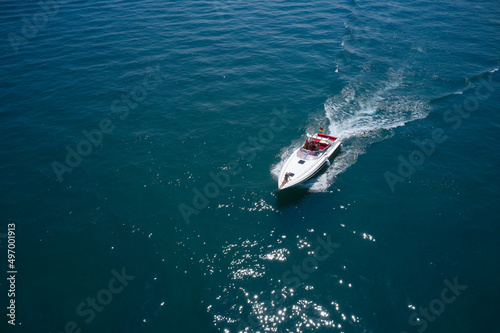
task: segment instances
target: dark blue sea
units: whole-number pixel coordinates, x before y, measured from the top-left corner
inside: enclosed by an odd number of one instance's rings
[[[136,1],[3,0],[0,4],[0,276],[0,332],[106,332],[262,332],[444,333],[499,332],[500,260],[500,3],[494,0],[378,1],[371,0],[251,1],[234,0]],[[288,155],[321,127],[344,142],[341,150],[318,176],[296,188],[277,192],[277,177]]]

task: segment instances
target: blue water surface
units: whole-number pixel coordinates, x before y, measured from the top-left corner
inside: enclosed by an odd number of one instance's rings
[[[500,4],[496,1],[375,1],[371,0],[307,1],[93,1],[7,1],[0,3],[0,108],[1,130],[0,258],[2,274],[8,277],[8,224],[15,224],[16,297],[8,296],[9,281],[1,279],[2,332],[428,332],[497,332],[499,257],[500,209]],[[301,187],[277,192],[277,176],[290,153],[320,127],[343,140],[343,148],[325,171]],[[6,306],[15,298],[15,326],[8,323]]]

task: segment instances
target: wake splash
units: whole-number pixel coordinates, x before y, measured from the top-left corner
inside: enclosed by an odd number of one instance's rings
[[[428,103],[413,96],[405,96],[400,88],[403,84],[403,73],[391,71],[388,75],[388,80],[380,82],[377,86],[365,87],[363,83],[356,80],[351,82],[337,95],[329,98],[324,105],[325,113],[323,117],[323,123],[327,121],[329,125],[327,134],[339,137],[343,142],[343,147],[341,151],[334,159],[331,166],[321,175],[302,185],[312,192],[326,192],[334,182],[337,175],[345,171],[358,160],[359,156],[365,153],[368,146],[372,144],[389,138],[394,135],[394,129],[414,120],[426,118],[430,109]],[[272,167],[271,173],[277,178],[285,162],[292,152],[302,143],[302,139],[294,142],[289,146],[282,150],[279,163]],[[318,128],[314,127],[311,132]]]

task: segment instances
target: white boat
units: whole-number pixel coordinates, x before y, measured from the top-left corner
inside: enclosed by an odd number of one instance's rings
[[[336,137],[331,136],[320,133],[318,133],[314,135],[307,134],[308,138],[302,147],[296,149],[292,155],[288,158],[281,171],[278,180],[278,189],[280,190],[288,188],[304,182],[312,177],[321,170],[325,164],[330,165],[329,159],[341,148],[341,140]]]

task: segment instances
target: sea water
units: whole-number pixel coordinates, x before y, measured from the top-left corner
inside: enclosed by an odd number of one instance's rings
[[[45,1],[3,1],[0,5],[0,63],[1,171],[3,190],[1,194],[0,268],[8,276],[8,225],[15,224],[15,296],[8,296],[8,281],[1,282],[2,332],[381,332],[497,332],[499,255],[500,127],[500,5],[495,1],[242,1]],[[343,147],[328,169],[302,186],[277,192],[277,175],[291,152],[320,127],[343,141]],[[15,325],[6,317],[10,300],[15,299]]]

